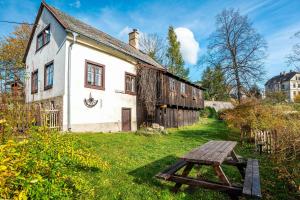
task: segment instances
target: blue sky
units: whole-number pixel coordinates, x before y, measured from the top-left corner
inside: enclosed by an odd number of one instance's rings
[[[286,56],[291,50],[292,46],[295,42],[293,35],[296,31],[300,31],[300,0],[216,0],[198,1],[180,0],[176,1],[166,0],[162,1],[154,0],[150,1],[136,0],[119,1],[113,0],[46,0],[47,3],[56,7],[84,21],[117,38],[127,42],[127,34],[130,29],[135,28],[139,29],[142,33],[157,33],[164,38],[166,37],[168,26],[173,24],[183,46],[182,51],[186,62],[186,66],[191,68],[191,80],[199,80],[203,69],[195,64],[206,51],[207,39],[210,33],[214,31],[215,17],[223,8],[235,8],[240,10],[241,14],[248,15],[257,31],[262,34],[268,44],[268,56],[265,62],[265,68],[267,72],[266,79],[283,71],[291,70],[286,63]],[[4,20],[33,22],[37,12],[40,2],[37,0],[0,0],[0,20]],[[12,31],[14,25],[8,24],[0,23],[0,36],[4,36]]]

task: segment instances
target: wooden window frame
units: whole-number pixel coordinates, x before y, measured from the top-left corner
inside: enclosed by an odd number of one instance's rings
[[[38,91],[38,69],[34,70],[31,74],[31,94],[36,94]],[[37,81],[36,79],[37,83],[37,88],[34,89],[33,86],[33,81],[34,83],[33,78],[36,74],[37,78]]]
[[[136,95],[137,85],[136,79],[136,75],[128,72],[125,72],[125,76],[124,80],[125,78],[124,83],[125,83],[124,88],[125,88],[124,91],[125,89],[125,94],[134,95]],[[126,76],[129,76],[134,77],[135,81],[135,92],[134,92],[127,90],[126,89]]]
[[[98,63],[88,60],[85,60],[85,74],[84,83],[84,87],[94,89],[101,90],[105,90],[105,65]],[[99,86],[88,84],[88,64],[91,64],[96,66],[100,68],[102,68],[102,82],[101,86]]]
[[[180,93],[183,97],[187,97],[186,93],[187,87],[186,89],[186,84],[182,82],[180,82]],[[182,92],[182,83],[184,86],[184,92]]]
[[[53,67],[53,73],[52,73],[54,77],[54,60],[51,61],[45,64],[44,69],[44,90],[48,90],[52,88],[53,86],[53,82],[54,82],[53,80],[51,85],[47,85],[46,80],[47,75],[47,71],[46,70],[48,66],[52,65]],[[54,78],[53,76],[52,80]]]
[[[174,92],[175,94],[176,90],[176,80],[172,78],[169,78],[169,88],[170,92]]]
[[[50,35],[51,38],[51,28],[49,23],[44,29],[40,31],[36,38],[36,52],[43,48],[45,46],[50,43],[50,39],[49,37],[49,41],[45,42],[46,34],[44,34],[45,32],[45,30],[49,29]],[[42,44],[39,48],[38,43],[38,39],[42,34],[43,40],[43,46]]]
[[[193,100],[197,100],[197,88],[193,87],[192,88],[192,96]]]

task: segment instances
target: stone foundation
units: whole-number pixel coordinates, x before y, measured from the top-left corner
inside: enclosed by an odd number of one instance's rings
[[[39,106],[41,110],[41,111],[46,110],[58,110],[59,112],[59,126],[62,127],[63,125],[63,96],[59,96],[55,97],[38,101],[33,102],[33,104],[35,104]]]

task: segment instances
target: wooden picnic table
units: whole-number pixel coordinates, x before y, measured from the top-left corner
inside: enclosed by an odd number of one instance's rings
[[[249,197],[261,198],[259,175],[258,161],[253,159],[245,160],[237,156],[234,150],[237,142],[233,141],[210,141],[191,151],[179,159],[179,161],[162,172],[156,175],[156,177],[176,183],[173,191],[177,192],[183,184],[196,187],[195,186],[222,191],[228,193],[231,198],[236,198],[242,194]],[[219,180],[219,182],[204,179],[198,176],[196,178],[188,176],[193,167],[197,166],[198,169],[204,165],[212,167]],[[222,165],[231,165],[237,167],[244,181],[244,186],[242,187],[232,183],[225,174],[222,168]],[[182,174],[175,173],[178,171],[184,167]]]

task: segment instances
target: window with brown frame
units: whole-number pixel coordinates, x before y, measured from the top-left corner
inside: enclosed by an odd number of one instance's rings
[[[51,89],[53,86],[53,82],[54,66],[53,61],[51,61],[51,62],[45,65],[44,74],[44,90]]]
[[[50,23],[47,27],[46,25],[46,29],[45,27],[37,36],[37,40],[36,47],[37,51],[50,42]]]
[[[85,72],[85,87],[96,89],[104,90],[105,86],[105,66],[94,62],[88,61],[86,61]]]
[[[125,73],[125,93],[128,94],[136,94],[136,76],[132,74],[128,73]]]
[[[31,93],[33,94],[38,92],[38,70],[37,70],[33,72],[32,71],[31,78]]]

